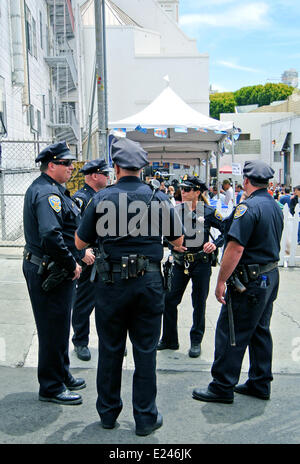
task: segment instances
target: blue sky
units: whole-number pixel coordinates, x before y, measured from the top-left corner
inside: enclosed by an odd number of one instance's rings
[[[297,70],[300,78],[300,0],[264,0],[260,1],[250,0],[180,0],[180,14],[179,23],[182,30],[191,38],[197,39],[198,52],[209,54],[210,84],[220,91],[234,91],[244,86],[262,84],[269,82],[280,82],[282,73],[286,70],[293,68]]]

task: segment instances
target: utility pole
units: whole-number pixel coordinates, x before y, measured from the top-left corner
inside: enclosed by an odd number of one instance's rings
[[[98,114],[98,138],[97,142],[98,148],[98,156],[104,158],[108,163],[107,136],[107,132],[108,124],[107,119],[106,96],[107,89],[106,82],[106,75],[105,45],[105,0],[94,0],[95,20],[95,30],[96,52],[96,84],[97,92]]]

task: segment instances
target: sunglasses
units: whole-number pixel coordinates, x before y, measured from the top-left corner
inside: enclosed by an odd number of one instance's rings
[[[109,173],[107,172],[99,172],[96,174],[102,175],[106,177],[109,177]]]
[[[53,161],[52,160],[53,164],[57,165],[61,165],[67,167],[71,166],[71,165],[73,162],[74,161],[69,159],[67,160],[63,160]]]
[[[191,187],[181,187],[183,191],[187,193],[193,191],[191,190],[195,190]]]

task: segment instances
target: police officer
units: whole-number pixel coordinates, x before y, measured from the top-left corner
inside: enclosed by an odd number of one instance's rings
[[[41,175],[31,184],[26,193],[24,203],[24,231],[26,244],[24,252],[23,271],[26,280],[38,333],[39,347],[38,367],[39,393],[39,400],[53,402],[61,404],[78,404],[82,402],[81,396],[72,390],[79,390],[86,386],[84,379],[75,379],[69,371],[69,364],[68,347],[70,328],[71,309],[75,280],[79,278],[81,271],[81,267],[77,262],[80,258],[84,258],[85,252],[77,252],[74,241],[74,234],[80,218],[80,210],[72,200],[69,191],[62,185],[70,179],[73,169],[72,161],[77,158],[70,152],[66,142],[58,142],[47,147],[36,157],[36,162],[41,162]],[[57,274],[50,273],[50,267],[55,263],[60,270],[60,274],[65,273],[65,278],[59,283]],[[49,291],[44,290],[42,286],[51,278],[53,283],[54,276],[56,285]]]
[[[232,223],[228,232],[228,242],[222,260],[215,293],[218,301],[223,304],[217,324],[215,340],[215,356],[211,371],[213,379],[206,390],[197,389],[193,390],[193,398],[201,401],[233,403],[234,392],[267,400],[270,396],[270,383],[272,379],[272,341],[270,331],[270,321],[272,313],[273,303],[277,296],[279,281],[279,275],[277,265],[279,258],[280,244],[283,227],[283,217],[280,207],[268,193],[268,180],[274,176],[274,170],[262,160],[245,162],[243,171],[244,177],[243,186],[248,198],[241,202],[234,211]],[[248,373],[248,379],[245,384],[237,385],[244,355],[248,346],[250,365]],[[232,338],[231,316],[232,316],[235,330],[235,339]],[[226,291],[226,283],[229,279],[229,284]]]
[[[160,263],[163,256],[161,216],[159,211],[159,228],[152,227],[152,212],[162,202],[169,213],[171,220],[170,232],[167,238],[176,246],[182,243],[182,225],[166,195],[159,191],[154,190],[140,180],[141,169],[148,164],[147,154],[139,144],[125,138],[112,140],[112,158],[118,182],[96,194],[86,209],[84,216],[75,236],[75,242],[78,249],[82,249],[99,238],[100,257],[97,266],[98,273],[95,285],[96,303],[95,307],[96,325],[99,338],[99,352],[97,378],[97,388],[98,392],[97,407],[103,428],[113,429],[122,408],[122,401],[120,396],[122,364],[127,332],[132,342],[135,367],[133,378],[133,412],[136,425],[136,435],[146,436],[162,425],[162,417],[156,407],[156,349],[159,338],[161,319],[163,308],[163,290]],[[174,226],[177,217],[180,233],[175,235]],[[138,229],[146,231],[140,234],[136,233]],[[140,210],[137,216],[133,212]]]
[[[95,305],[94,286],[90,281],[92,266],[83,263],[81,276],[77,283],[76,294],[76,298],[73,306],[72,319],[72,324],[74,333],[72,340],[77,357],[81,360],[88,361],[92,358],[88,347],[89,339],[89,317]],[[85,183],[83,187],[74,194],[73,198],[80,207],[82,216],[88,203],[95,193],[106,187],[109,176],[109,168],[104,159],[99,158],[88,162],[83,166],[79,172],[83,173],[85,177]]]
[[[177,323],[178,308],[190,278],[192,282],[193,323],[190,333],[190,343],[189,356],[195,358],[200,356],[201,344],[205,329],[205,311],[211,273],[211,263],[215,264],[217,248],[223,246],[224,240],[222,233],[215,239],[210,240],[210,229],[215,228],[223,233],[224,225],[221,214],[215,209],[208,205],[203,193],[208,187],[196,176],[188,176],[186,180],[180,184],[183,203],[176,207],[185,226],[188,219],[192,219],[192,229],[186,227],[186,232],[194,234],[202,231],[201,237],[196,237],[193,241],[191,236],[185,235],[184,245],[184,251],[171,246],[174,264],[172,271],[171,291],[166,292],[163,319],[163,326],[162,337],[158,345],[158,350],[171,349],[179,349]]]

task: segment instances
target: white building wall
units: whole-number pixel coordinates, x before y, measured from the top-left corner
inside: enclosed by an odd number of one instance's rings
[[[168,75],[172,89],[192,107],[205,115],[209,115],[209,82],[208,55],[199,53],[196,48],[196,42],[187,38],[172,19],[168,17],[157,3],[152,1],[132,0],[132,2],[114,2],[145,29],[132,26],[107,26],[106,42],[107,46],[108,111],[108,121],[115,121],[134,114],[146,107],[167,86],[163,78]],[[90,108],[95,57],[95,33],[93,25],[83,26],[82,55],[84,63],[82,74],[85,104]],[[89,21],[93,20],[90,15]]]
[[[283,183],[284,167],[284,156],[281,156],[281,162],[274,162],[274,145],[272,144],[272,140],[278,140],[281,133],[291,133],[291,149],[290,160],[291,186],[300,185],[300,161],[295,161],[294,150],[294,144],[300,144],[300,116],[290,116],[283,119],[262,125],[261,149],[262,159],[271,165],[275,171],[275,181]]]
[[[114,0],[114,3],[123,10],[133,19],[139,24],[147,29],[158,31],[161,35],[161,52],[167,54],[173,53],[176,55],[193,53],[195,55],[199,54],[197,47],[196,40],[188,38],[179,27],[176,22],[171,16],[167,14],[155,0]]]
[[[11,44],[10,9],[10,2],[1,2],[0,29],[0,76],[5,79],[6,106],[7,114],[7,120],[8,138],[12,140],[34,140],[34,134],[30,130],[27,115],[27,107],[28,99],[26,96],[26,86],[18,86],[12,84],[13,61]],[[42,136],[40,137],[45,140],[51,140],[52,136],[52,130],[46,125],[49,118],[48,90],[50,86],[49,68],[44,59],[46,51],[46,36],[43,37],[43,49],[41,48],[40,33],[40,12],[42,13],[43,23],[43,30],[45,35],[47,16],[47,6],[45,1],[41,0],[26,0],[26,3],[36,23],[36,27],[37,59],[28,53],[28,58],[30,85],[30,103],[34,106],[35,128],[37,128],[37,121],[36,112],[38,109],[41,113]],[[46,118],[43,117],[43,99],[42,95],[45,95],[46,109]],[[26,67],[23,72],[26,74]]]
[[[250,133],[250,140],[257,140],[261,138],[261,125],[276,120],[281,119],[287,115],[287,113],[281,113],[277,112],[271,113],[266,113],[220,113],[220,121],[234,121],[234,126],[241,129],[243,133]]]

